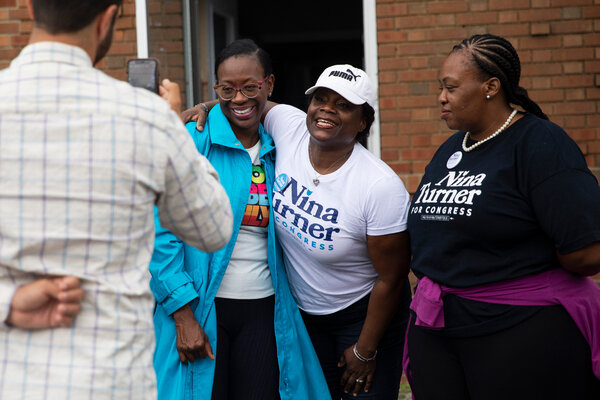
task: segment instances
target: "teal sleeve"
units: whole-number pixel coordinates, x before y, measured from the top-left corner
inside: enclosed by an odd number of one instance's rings
[[[184,264],[184,243],[169,231],[161,227],[156,206],[154,211],[156,235],[153,255],[149,267],[152,277],[150,283],[150,287],[155,297],[158,307],[162,307],[167,314],[170,315],[177,310],[192,301],[198,298],[191,276],[185,271]]]

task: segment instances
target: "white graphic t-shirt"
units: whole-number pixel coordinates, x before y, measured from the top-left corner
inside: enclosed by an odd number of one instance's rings
[[[292,106],[278,105],[268,112],[264,128],[273,136],[277,149],[276,178],[273,197],[274,222],[284,251],[284,257],[292,292],[300,308],[309,313],[320,315],[336,312],[352,304],[370,292],[377,277],[367,251],[366,235],[378,236],[405,231],[409,200],[409,196],[402,182],[389,166],[374,156],[361,145],[356,144],[350,157],[338,170],[326,175],[320,175],[312,167],[308,154],[309,133],[306,126],[306,114]],[[320,182],[316,187],[313,181],[317,176]]]
[[[255,146],[247,150],[253,162],[253,166],[249,196],[245,212],[231,257],[224,276],[215,297],[235,299],[256,299],[268,297],[274,293],[270,272],[267,262],[267,228],[269,221],[269,208],[264,169],[259,157],[261,145],[260,139]]]

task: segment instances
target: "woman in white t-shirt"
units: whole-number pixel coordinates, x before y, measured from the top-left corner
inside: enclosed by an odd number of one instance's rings
[[[402,182],[390,167],[367,151],[359,142],[367,136],[374,117],[375,96],[371,82],[364,71],[349,65],[336,65],[325,69],[315,85],[306,91],[310,101],[307,113],[287,105],[267,104],[264,121],[265,129],[274,138],[277,154],[273,199],[274,221],[284,252],[284,258],[292,293],[299,306],[326,377],[332,398],[357,398],[396,399],[401,375],[401,360],[410,294],[407,278],[410,260],[409,239],[406,229],[409,196]]]

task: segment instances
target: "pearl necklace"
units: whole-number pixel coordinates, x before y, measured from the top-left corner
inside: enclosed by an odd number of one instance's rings
[[[462,144],[462,148],[464,152],[469,152],[473,150],[482,144],[492,139],[497,136],[507,128],[514,117],[518,111],[517,109],[513,109],[512,113],[510,114],[508,118],[502,126],[494,133],[488,137],[482,140],[475,143],[469,147],[467,147],[467,142],[470,132],[467,131],[464,137]]]
[[[320,174],[316,174],[318,175],[312,180],[315,186],[318,186],[320,182],[319,178],[323,175],[325,175],[336,165],[342,160],[344,159],[352,153],[353,149],[353,146],[348,152],[344,153],[341,157],[336,160],[326,169],[324,173]],[[314,163],[312,159],[312,155],[310,143],[309,144],[308,148],[309,156],[309,160],[316,172],[316,169]]]

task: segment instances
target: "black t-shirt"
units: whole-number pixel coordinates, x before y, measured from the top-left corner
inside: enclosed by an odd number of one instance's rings
[[[555,251],[569,253],[600,240],[600,187],[587,166],[583,155],[575,142],[557,125],[527,113],[497,137],[469,152],[462,151],[463,131],[453,135],[439,148],[428,166],[410,207],[408,221],[413,258],[411,267],[417,277],[427,276],[434,281],[450,287],[470,287],[517,278],[560,267]],[[445,296],[446,332],[461,335],[483,334],[505,328],[531,315],[538,308],[486,304]]]

